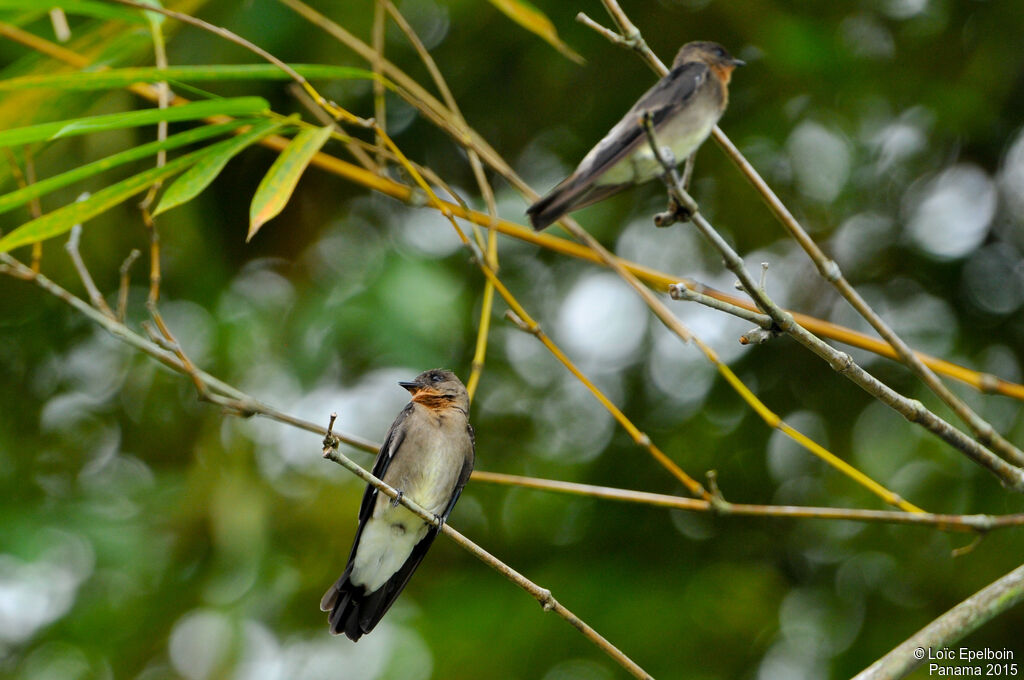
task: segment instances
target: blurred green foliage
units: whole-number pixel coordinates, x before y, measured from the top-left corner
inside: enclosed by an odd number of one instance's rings
[[[318,437],[268,421],[234,419],[197,402],[190,382],[120,344],[59,301],[28,284],[0,276],[0,507],[0,675],[15,678],[617,678],[624,674],[570,627],[452,544],[440,539],[384,623],[357,645],[329,637],[317,599],[345,565],[362,486],[320,457]],[[1016,4],[963,0],[868,0],[858,3],[624,2],[623,6],[664,61],[687,39],[716,39],[750,64],[734,75],[730,107],[720,124],[869,300],[918,348],[1019,382],[1024,354],[1024,40],[1024,16]],[[838,522],[722,518],[472,483],[450,519],[454,526],[541,585],[658,678],[841,678],[851,676],[958,601],[1020,564],[1024,541],[1020,530],[996,531],[959,558],[950,554],[972,538],[928,529]],[[234,161],[200,198],[161,217],[163,314],[195,364],[290,414],[320,423],[337,410],[340,430],[378,441],[407,396],[394,382],[439,365],[468,377],[483,286],[481,275],[438,214],[405,206],[311,169],[282,214],[245,245],[249,201],[275,155],[254,147]],[[501,274],[508,287],[645,433],[695,477],[715,468],[724,493],[732,501],[876,508],[878,501],[763,425],[695,352],[668,335],[618,279],[588,265],[502,239]],[[432,52],[469,122],[540,191],[560,180],[655,78],[639,60],[572,20],[579,10],[605,22],[598,1],[533,0],[587,64],[576,65],[485,3],[466,0],[406,0],[398,5]],[[985,472],[883,407],[786,339],[741,349],[742,322],[678,303],[681,316],[775,412],[894,490],[931,512],[1020,513],[1024,503]],[[503,323],[497,302],[486,367],[473,411],[479,469],[670,493],[682,492],[534,339]],[[753,264],[769,260],[768,289],[782,304],[848,325],[859,325],[777,226],[725,157],[710,142],[700,153],[692,189],[703,210]],[[663,192],[651,184],[579,213],[585,227],[622,255],[723,288],[731,286],[715,255],[684,227],[655,231],[649,217],[664,205]],[[289,62],[367,65],[275,1],[191,4],[201,18],[235,31]],[[407,156],[431,167],[475,205],[482,205],[462,150],[389,94],[388,128]],[[98,284],[113,300],[122,258],[149,241],[133,204],[87,223],[81,249]],[[126,93],[34,92],[0,94],[0,115],[13,126],[12,106],[36,122],[146,107]],[[74,138],[39,151],[36,174],[42,178],[154,139],[152,128]],[[151,64],[143,27],[96,28],[92,20],[71,17],[74,50],[110,50],[105,63]],[[171,64],[249,63],[255,57],[214,36],[167,21]],[[1020,403],[955,387],[1010,440],[1024,442]],[[1009,648],[1024,657],[1019,607],[963,641],[970,648]],[[303,110],[279,81],[209,86],[221,96],[265,96],[280,114]],[[885,360],[854,353],[888,384],[948,415],[907,371]],[[373,115],[371,87],[361,80],[316,81],[325,94],[359,115]],[[315,4],[351,31],[369,41],[372,1]],[[43,271],[81,296],[81,287],[59,242],[44,244]],[[425,71],[398,30],[388,27],[386,56],[426,84]],[[46,212],[116,180],[103,176],[43,199]],[[522,222],[526,201],[496,179],[501,215]],[[135,267],[128,322],[144,320],[145,264]],[[39,57],[0,40],[5,78]],[[28,218],[17,210],[0,218],[5,233]],[[41,16],[22,27],[50,38],[50,24]],[[4,192],[15,187],[3,163]]]

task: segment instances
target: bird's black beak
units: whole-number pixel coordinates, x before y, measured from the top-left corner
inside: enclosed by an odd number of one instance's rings
[[[400,381],[398,384],[407,390],[411,393],[415,394],[421,387],[419,383],[415,381]]]
[[[732,64],[734,67],[738,67],[745,66],[746,62],[744,60],[736,58],[732,58]]]

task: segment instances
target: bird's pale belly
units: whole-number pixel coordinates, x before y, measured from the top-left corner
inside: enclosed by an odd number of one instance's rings
[[[371,518],[367,521],[359,541],[350,578],[354,584],[363,586],[368,593],[377,590],[403,565],[417,543],[425,537],[430,526],[404,507],[392,505],[391,499],[379,493]],[[439,515],[445,510],[457,481],[459,466],[445,459],[459,454],[443,438],[432,436],[419,443],[408,442],[417,452],[420,464],[405,468],[406,475],[386,474],[384,480],[429,512]]]
[[[671,149],[677,164],[682,163],[706,140],[717,121],[717,117],[713,115],[701,115],[681,115],[663,124],[656,134],[657,142],[663,147],[667,146]],[[618,162],[598,179],[597,184],[603,185],[608,184],[642,183],[663,175],[663,169],[652,151],[646,135],[634,153]]]

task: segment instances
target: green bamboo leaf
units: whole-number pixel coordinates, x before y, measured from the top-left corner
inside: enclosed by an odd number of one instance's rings
[[[139,24],[145,23],[146,19],[137,11],[106,3],[88,0],[52,0],[44,5],[46,9],[59,8],[69,14],[93,17],[103,19],[112,19]],[[13,10],[40,11],[41,0],[0,0],[0,10]]]
[[[250,209],[250,225],[246,240],[250,241],[263,225],[281,212],[287,203],[304,170],[312,158],[322,147],[330,137],[332,130],[331,125],[321,128],[307,129],[297,134],[290,144],[283,150],[261,181],[253,198]]]
[[[256,97],[233,98],[209,100],[161,109],[157,108],[46,123],[8,130],[0,132],[0,147],[55,139],[100,131],[147,125],[163,120],[170,121],[192,120],[214,115],[244,116],[266,111],[270,106],[264,99]]]
[[[568,58],[577,63],[584,63],[583,57],[573,50],[559,38],[556,28],[547,16],[534,6],[525,0],[490,0],[491,4],[515,22],[527,30],[539,36]]]
[[[75,26],[72,39],[62,47],[80,56],[89,63],[113,66],[129,66],[144,63],[153,56],[149,32],[135,29],[127,30],[124,22],[112,21],[99,22],[89,21]],[[70,119],[82,116],[104,92],[89,92],[35,89],[17,92],[4,93],[0,98],[0,130],[8,130],[54,120]],[[80,70],[32,50],[6,66],[0,72],[1,78],[74,72]],[[0,166],[0,186],[13,180],[10,163],[2,162]],[[178,22],[170,22],[164,32],[170,36],[182,25]],[[14,149],[14,155],[21,159],[21,149]],[[191,0],[194,7],[206,0]]]
[[[129,162],[151,156],[162,150],[170,150],[184,146],[229,132],[239,127],[256,122],[252,119],[238,119],[225,123],[198,127],[169,137],[163,141],[156,141],[138,146],[34,183],[0,197],[0,214],[7,212],[47,193]]]
[[[208,153],[215,153],[235,140],[229,139],[200,150],[189,153],[173,160],[161,167],[152,168],[101,190],[85,200],[64,206],[18,227],[0,239],[0,253],[25,245],[57,236],[68,231],[76,224],[82,223],[144,191],[154,184],[176,174],[196,162]]]
[[[189,201],[203,191],[219,174],[230,159],[252,144],[287,124],[285,121],[262,121],[253,125],[251,129],[235,137],[230,145],[225,146],[216,153],[208,154],[178,178],[168,187],[153,214],[155,216]]]
[[[150,67],[123,68],[92,72],[76,72],[27,76],[0,81],[0,91],[8,91],[39,88],[50,88],[64,90],[88,90],[122,88],[135,83],[167,81],[194,82],[247,80],[289,80],[290,76],[271,64],[175,66],[162,69]],[[353,79],[378,80],[391,89],[395,88],[390,81],[368,70],[352,67],[296,64],[291,67],[307,79]]]

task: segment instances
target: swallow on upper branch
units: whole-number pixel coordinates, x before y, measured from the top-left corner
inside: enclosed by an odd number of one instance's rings
[[[699,41],[685,44],[679,51],[669,72],[644,94],[610,131],[583,159],[573,173],[542,198],[528,208],[527,213],[535,230],[540,231],[568,213],[600,201],[628,187],[664,175],[664,170],[653,153],[641,120],[646,113],[650,115],[659,145],[670,148],[677,162],[683,162],[704,142],[724,112],[728,102],[728,87],[732,71],[745,63],[731,56],[722,46],[713,42]]]

